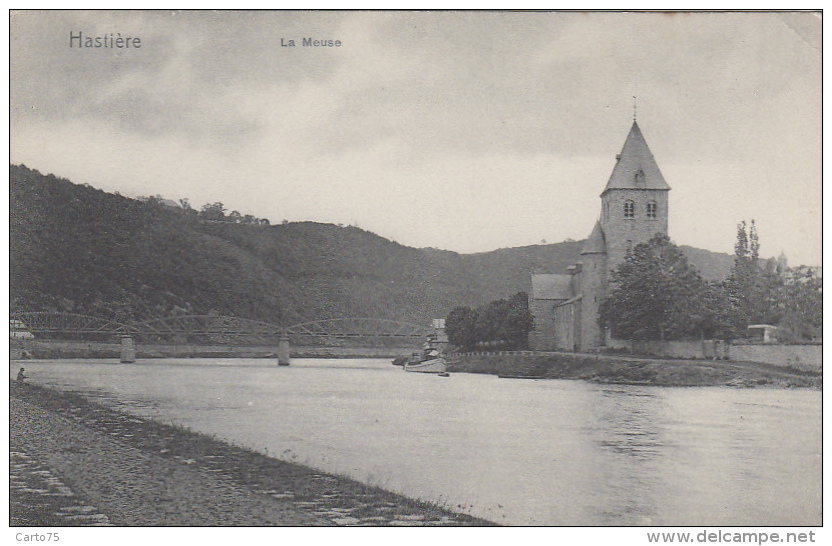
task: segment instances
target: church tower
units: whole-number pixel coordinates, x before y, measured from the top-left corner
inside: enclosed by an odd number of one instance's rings
[[[668,193],[670,189],[659,169],[635,119],[607,183],[601,195],[602,205],[601,218],[595,225],[581,251],[580,261],[567,269],[568,274],[532,274],[532,292],[529,305],[534,315],[536,333],[532,340],[533,347],[537,350],[595,351],[606,343],[605,332],[601,331],[598,319],[601,305],[610,288],[611,273],[625,260],[628,248],[647,241],[657,234],[668,234]]]
[[[628,248],[648,241],[655,235],[661,233],[666,235],[668,230],[668,193],[670,188],[663,177],[635,119],[620,154],[615,157],[617,161],[609,180],[601,196],[602,201],[601,228],[605,237],[608,270],[612,271],[625,259]]]

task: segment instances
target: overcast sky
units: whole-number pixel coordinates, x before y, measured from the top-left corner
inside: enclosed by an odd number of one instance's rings
[[[633,98],[636,94],[638,123],[670,187],[670,237],[676,242],[731,254],[738,221],[756,219],[764,257],[786,253],[790,264],[821,264],[821,18],[812,14],[719,13],[702,14],[417,12],[38,12],[13,12],[11,19],[10,161],[128,196],[157,195],[176,200],[187,196],[195,207],[220,200],[231,210],[279,222],[308,220],[356,225],[407,245],[470,252],[587,237],[600,213],[600,196],[633,121]],[[92,36],[139,37],[141,48],[70,48],[70,33]],[[341,47],[303,47],[302,38],[341,40]],[[280,46],[294,39],[296,48]]]

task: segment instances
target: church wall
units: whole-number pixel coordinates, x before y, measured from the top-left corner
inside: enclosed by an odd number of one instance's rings
[[[582,305],[582,300],[579,299],[567,304],[556,307],[554,311],[555,335],[556,348],[561,350],[572,351],[580,350]]]
[[[551,350],[555,349],[555,327],[554,310],[557,300],[542,300],[530,298],[529,305],[529,309],[532,314],[534,321],[534,330],[530,332],[529,339],[530,347],[534,350]]]
[[[574,266],[570,283],[570,287],[573,295],[577,295],[583,293],[582,280],[582,271],[583,263],[579,260]]]
[[[583,261],[582,280],[582,313],[580,319],[580,333],[578,344],[579,350],[583,351],[592,350],[602,345],[603,340],[598,322],[599,309],[606,292],[606,284],[607,262],[605,254],[586,254],[581,256]]]

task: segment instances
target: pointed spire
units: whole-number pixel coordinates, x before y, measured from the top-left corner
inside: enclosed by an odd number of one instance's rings
[[[601,195],[612,189],[633,189],[670,190],[646,142],[636,121],[634,121],[620,154],[616,155],[617,161],[609,180]]]
[[[581,251],[581,255],[588,254],[602,254],[606,253],[606,245],[604,233],[599,220],[597,221],[590,235],[587,239]]]

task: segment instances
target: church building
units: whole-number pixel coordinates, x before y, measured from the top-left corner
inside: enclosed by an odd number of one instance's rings
[[[608,182],[601,195],[601,214],[581,251],[580,259],[563,274],[532,274],[532,292],[530,298],[530,309],[534,317],[535,328],[530,337],[531,347],[536,350],[594,351],[607,344],[607,337],[598,324],[599,308],[609,289],[611,274],[626,257],[628,249],[635,245],[646,242],[657,234],[668,234],[668,186],[646,142],[638,124],[634,121]]]

